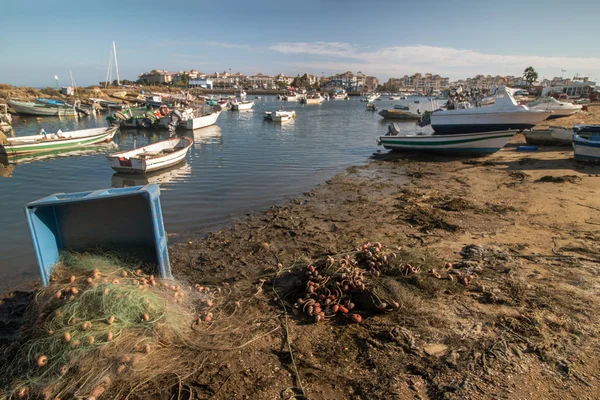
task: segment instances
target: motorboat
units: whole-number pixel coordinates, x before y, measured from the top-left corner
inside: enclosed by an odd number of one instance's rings
[[[213,108],[209,111],[205,111],[204,108],[198,108],[191,107],[180,110],[175,110],[166,116],[160,118],[159,125],[160,127],[172,130],[174,128],[179,128],[187,130],[193,130],[203,128],[215,124],[222,111],[220,108]]]
[[[309,105],[320,104],[326,100],[318,93],[316,94],[308,95],[300,100],[301,103]]]
[[[369,102],[368,102],[366,106],[366,110],[369,111],[377,111],[377,106],[376,108],[375,103]]]
[[[262,117],[266,120],[276,122],[284,122],[296,117],[296,113],[295,110],[288,111],[280,110],[276,110],[278,111],[270,112],[265,112],[264,117]]]
[[[247,110],[251,109],[254,105],[256,103],[252,100],[249,100],[239,101],[235,99],[231,101],[231,110],[234,111],[240,111]]]
[[[348,100],[349,98],[349,97],[346,92],[336,92],[338,93],[333,93],[330,95],[330,99],[335,100]]]
[[[295,92],[291,92],[288,94],[283,96],[283,100],[285,101],[294,102],[298,101],[298,96]]]
[[[534,145],[563,146],[571,146],[573,138],[573,130],[559,127],[547,127],[547,128],[527,130],[523,132],[527,144]]]
[[[396,124],[391,124],[387,135],[378,137],[378,143],[388,150],[397,150],[427,152],[431,152],[449,154],[488,154],[493,153],[499,150],[507,144],[517,131],[511,130],[484,132],[468,133],[449,135],[444,135],[428,133],[407,134],[401,135]]]
[[[113,170],[123,173],[143,173],[155,171],[176,165],[184,159],[189,149],[193,144],[193,139],[186,137],[176,137],[161,141],[135,149],[111,154],[107,156],[108,163]]]
[[[378,113],[383,117],[387,119],[410,120],[418,120],[422,118],[423,115],[410,112],[404,110],[394,109],[390,109],[386,110],[383,110]]]
[[[501,85],[494,96],[494,104],[486,107],[473,107],[468,103],[461,103],[461,107],[457,109],[436,110],[430,115],[431,125],[436,134],[453,134],[474,133],[492,131],[502,131],[515,129],[519,130],[530,129],[553,114],[552,111],[530,109],[526,106],[517,104],[512,94],[512,90]]]
[[[573,139],[574,156],[575,160],[591,162],[600,162],[600,125],[575,125],[573,129],[574,130]]]
[[[9,155],[44,152],[51,150],[58,150],[73,149],[88,145],[111,141],[113,138],[118,128],[116,125],[109,127],[105,127],[62,132],[61,129],[54,133],[47,133],[43,128],[38,135],[25,136],[6,138],[4,143],[0,145],[0,153],[5,153]]]
[[[552,97],[542,97],[526,105],[532,110],[538,110],[551,111],[553,112],[549,119],[553,118],[557,118],[566,117],[574,114],[578,112],[582,109],[582,105],[565,102],[560,101]]]

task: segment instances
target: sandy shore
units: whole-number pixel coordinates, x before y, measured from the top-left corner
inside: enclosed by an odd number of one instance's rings
[[[551,148],[529,154],[513,151],[524,139],[519,135],[502,152],[480,159],[413,158],[400,155],[382,155],[366,166],[352,168],[298,199],[241,221],[230,229],[215,232],[204,239],[187,238],[170,249],[175,273],[195,281],[229,282],[252,292],[275,274],[277,259],[286,267],[349,251],[369,240],[412,255],[414,262],[440,260],[422,268],[417,279],[398,278],[401,309],[391,313],[367,313],[362,324],[334,323],[314,324],[302,314],[290,318],[289,333],[299,374],[309,398],[486,399],[591,399],[600,396],[600,377],[597,356],[600,311],[597,280],[600,251],[598,244],[600,167],[575,163],[570,148]],[[232,376],[220,391],[218,398],[276,398],[283,389],[299,385],[281,334],[254,344],[240,355],[239,361],[229,366]],[[429,267],[441,271],[444,262],[451,262],[472,274],[468,285],[432,276]],[[265,312],[276,306],[264,286]],[[218,378],[209,390],[217,390]]]

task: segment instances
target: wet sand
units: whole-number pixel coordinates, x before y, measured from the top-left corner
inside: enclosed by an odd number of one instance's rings
[[[310,192],[282,206],[269,209],[204,238],[184,237],[171,247],[171,259],[175,273],[192,281],[227,282],[254,293],[259,286],[266,313],[277,309],[267,285],[276,272],[278,260],[285,268],[349,251],[368,241],[378,241],[388,248],[412,251],[416,258],[441,260],[430,268],[440,271],[444,262],[451,262],[472,273],[469,285],[437,279],[424,267],[417,280],[399,279],[403,302],[399,312],[367,315],[361,325],[338,322],[316,324],[302,314],[290,317],[289,333],[299,374],[309,398],[521,399],[596,398],[600,395],[599,369],[597,356],[600,308],[596,300],[600,290],[597,281],[600,252],[598,244],[600,167],[576,163],[571,148],[544,148],[531,154],[514,151],[525,140],[519,134],[505,149],[486,158],[457,160],[440,157],[411,157],[399,154],[380,154],[367,166],[351,168]],[[229,366],[235,372],[217,398],[275,398],[283,389],[299,385],[281,334],[254,344],[240,356],[240,362]]]

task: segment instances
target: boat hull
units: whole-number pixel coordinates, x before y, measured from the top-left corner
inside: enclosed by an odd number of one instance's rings
[[[421,115],[409,113],[410,112],[406,112],[399,110],[383,110],[378,113],[382,116],[382,117],[387,119],[406,120],[414,120],[412,121],[418,120],[422,117]]]
[[[252,109],[252,108],[254,105],[254,101],[250,101],[252,102],[244,103],[233,103],[231,106],[231,110],[234,111],[240,111]]]
[[[527,131],[523,132],[527,143],[531,145],[565,146],[570,146],[572,142],[573,131],[571,131],[564,129],[555,129],[551,128],[546,130],[537,130]]]
[[[573,138],[574,158],[580,161],[593,162],[597,163],[600,162],[600,135],[595,135],[595,140],[589,140],[582,137],[574,133]]]
[[[455,111],[450,111],[434,112],[431,116],[431,125],[436,134],[448,134],[471,133],[489,132],[509,130],[519,130],[530,129],[550,116],[551,112],[542,111],[536,112],[525,111],[503,112],[484,112],[464,113],[459,110]]]
[[[514,129],[509,131],[485,132],[455,135],[437,135],[409,136],[382,136],[378,139],[385,149],[396,150],[458,154],[488,154],[496,152],[506,145],[516,132]]]
[[[17,114],[22,115],[45,116],[73,116],[77,114],[77,110],[73,107],[69,106],[54,106],[24,102],[20,102],[9,100],[7,102],[13,109]]]
[[[118,128],[119,127],[111,127],[109,128],[100,128],[90,129],[90,135],[79,137],[67,137],[58,139],[38,140],[34,140],[26,142],[17,142],[0,145],[0,153],[4,153],[12,155],[44,152],[71,149],[112,140]],[[13,139],[19,139],[18,137]]]
[[[200,129],[215,124],[218,118],[222,111],[218,111],[206,116],[194,118],[187,120],[184,124],[180,125],[183,129],[190,130]]]
[[[126,159],[123,157],[124,153],[118,153],[108,156],[107,159],[111,168],[116,171],[122,173],[135,174],[139,174],[156,171],[170,167],[179,163],[184,159],[189,149],[193,144],[192,140],[188,138],[182,138],[182,140],[186,140],[186,146],[169,154],[160,157],[144,159],[134,157]]]

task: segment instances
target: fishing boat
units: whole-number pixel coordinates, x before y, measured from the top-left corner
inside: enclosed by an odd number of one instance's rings
[[[349,97],[346,92],[338,92],[330,95],[330,99],[335,100],[348,100],[349,98]]]
[[[289,92],[289,93],[283,96],[282,98],[284,101],[295,102],[299,100],[298,95],[294,92]]]
[[[570,116],[578,112],[582,109],[582,105],[569,103],[570,102],[562,102],[552,97],[542,97],[526,105],[532,110],[537,110],[552,111],[552,115],[549,116],[548,119],[566,117]]]
[[[185,182],[187,178],[191,175],[191,167],[184,159],[181,162],[161,170],[144,174],[119,173],[119,172],[114,173],[111,179],[111,186],[116,188],[136,186],[141,186],[153,183],[160,185],[161,192],[170,189],[169,185],[162,186],[165,184],[173,184],[181,181]]]
[[[549,128],[533,129],[529,131],[523,131],[527,144],[534,145],[561,146],[571,146],[573,138],[573,130],[556,127],[547,127]]]
[[[434,111],[430,117],[432,127],[437,134],[452,134],[510,130],[515,129],[520,130],[529,129],[552,115],[552,111],[530,109],[526,106],[517,104],[512,94],[513,90],[500,86],[494,96],[494,104],[486,107],[472,107],[467,103],[461,103],[462,108]]]
[[[422,115],[405,111],[406,110],[392,109],[384,110],[378,112],[382,117],[388,119],[411,120],[417,120],[421,119]]]
[[[189,149],[193,144],[193,139],[186,137],[176,137],[157,142],[137,149],[115,153],[107,156],[108,163],[113,170],[123,173],[132,173],[137,174],[155,171],[169,167],[179,163],[184,159]]]
[[[378,138],[378,143],[388,150],[404,150],[426,152],[448,153],[453,154],[489,154],[497,151],[504,147],[517,131],[511,130],[492,132],[468,133],[452,135],[444,135],[425,133],[399,135],[399,130],[396,124],[392,124],[387,135]]]
[[[377,111],[377,109],[374,103],[370,102],[368,104],[367,102],[366,109],[368,111]]]
[[[231,103],[231,110],[234,111],[240,111],[247,110],[251,109],[254,105],[255,104],[253,100],[249,100],[239,101],[237,99],[233,99]]]
[[[575,125],[573,129],[574,130],[573,139],[574,156],[575,160],[591,162],[600,162],[600,125]]]
[[[319,94],[314,94],[316,95],[309,95],[303,98],[302,98],[300,102],[304,104],[311,105],[320,104],[326,100]]]
[[[63,132],[59,130],[55,133],[47,133],[43,130],[37,135],[7,138],[3,144],[0,144],[0,153],[5,153],[11,155],[30,153],[45,152],[51,150],[73,149],[79,147],[103,142],[112,140],[118,128],[116,125],[109,127],[105,127]]]
[[[78,104],[72,105],[64,104],[66,105],[55,105],[16,100],[11,99],[7,101],[8,105],[18,114],[23,115],[46,116],[73,116],[78,114],[77,108]]]
[[[221,109],[213,108],[209,111],[205,111],[204,108],[196,108],[191,107],[178,111],[173,111],[168,115],[159,119],[159,126],[169,129],[173,127],[188,130],[193,130],[203,128],[215,124],[222,111]]]
[[[271,121],[276,122],[284,122],[296,117],[296,113],[295,110],[287,111],[281,110],[277,110],[279,111],[269,112],[265,112],[263,119]]]

